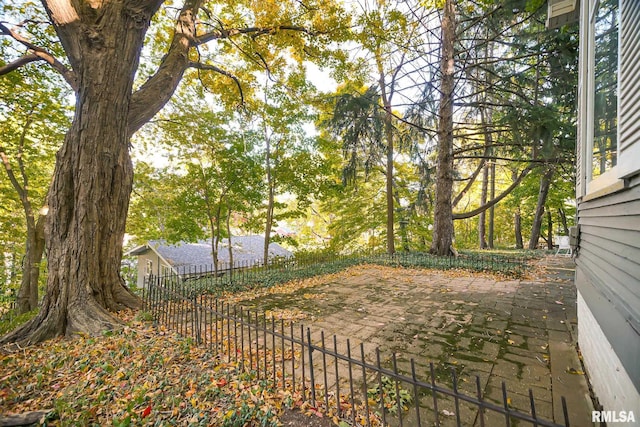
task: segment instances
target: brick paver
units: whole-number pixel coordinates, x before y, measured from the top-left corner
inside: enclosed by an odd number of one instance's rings
[[[473,395],[476,391],[475,376],[480,378],[482,390],[487,399],[502,403],[502,385],[504,381],[511,398],[511,407],[529,412],[529,389],[533,390],[537,413],[545,418],[562,422],[561,393],[567,399],[572,425],[590,425],[591,405],[586,377],[581,374],[582,370],[576,348],[576,291],[573,282],[573,261],[567,258],[548,257],[538,262],[539,277],[524,280],[500,279],[478,275],[453,274],[427,270],[395,269],[374,266],[358,267],[340,276],[340,281],[327,282],[292,293],[275,294],[241,302],[245,306],[262,310],[296,307],[307,314],[305,325],[311,327],[313,343],[319,343],[321,329],[330,343],[336,334],[340,351],[346,351],[345,341],[349,339],[355,354],[359,355],[361,342],[367,361],[374,361],[377,346],[388,363],[390,354],[396,353],[399,370],[409,372],[411,358],[419,370],[427,373],[430,361],[434,363],[437,380],[445,384],[450,380],[450,369],[456,370],[459,389]]]

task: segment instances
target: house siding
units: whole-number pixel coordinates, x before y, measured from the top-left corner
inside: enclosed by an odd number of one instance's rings
[[[145,253],[138,256],[138,275],[137,286],[142,289],[145,285],[146,274],[146,265],[148,260],[152,260],[153,272],[154,275],[161,275],[161,271],[162,265],[166,265],[158,255],[150,250]]]
[[[577,268],[576,282],[584,304],[582,311],[589,310],[608,339],[608,343],[603,343],[603,350],[610,347],[616,354],[636,389],[640,391],[640,307],[640,177],[637,176],[628,182],[628,189],[590,201],[578,203],[578,222],[580,226],[580,239],[578,255],[576,259]],[[590,361],[590,372],[600,368],[598,363]],[[586,325],[579,325],[584,341]],[[589,360],[589,355],[585,353],[585,359]]]
[[[596,317],[586,303],[583,292],[579,291],[577,296],[579,325],[578,332],[580,348],[594,391],[601,404],[606,410],[615,411],[632,411],[636,414],[640,414],[640,393],[632,382],[631,377],[618,357],[610,341],[612,332],[605,332],[602,328],[610,329],[597,321]],[[595,306],[606,309],[607,305],[604,301]],[[588,295],[594,304],[594,295]],[[630,335],[631,343],[633,343],[634,337]]]
[[[591,167],[588,152],[589,127],[593,118],[588,112],[590,91],[585,82],[589,75],[588,62],[589,14],[591,10],[590,3],[582,0],[580,79],[580,94],[577,181],[579,240],[576,258],[576,273],[575,280],[578,291],[578,340],[594,391],[605,410],[640,411],[640,157],[640,62],[640,0],[620,0],[620,13],[618,95],[618,164],[613,170],[616,180],[609,182],[614,185],[598,196],[589,190],[587,169]]]

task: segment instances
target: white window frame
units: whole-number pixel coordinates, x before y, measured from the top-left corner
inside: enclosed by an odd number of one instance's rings
[[[586,187],[585,196],[599,196],[618,190],[624,184],[620,174],[623,155],[620,150],[620,107],[618,103],[617,112],[617,158],[615,166],[594,178],[593,173],[594,114],[594,94],[595,86],[594,77],[595,51],[594,47],[595,37],[594,21],[600,0],[587,0],[588,7],[583,8],[582,17],[582,25],[585,30],[581,33],[587,36],[586,46],[587,60],[585,77],[587,83],[585,88],[586,112],[583,116],[586,120],[582,127],[585,135],[582,146],[582,172],[586,177]],[[618,44],[617,69],[618,74],[617,93],[617,98],[620,99],[620,77],[619,73],[621,68],[620,40]],[[621,19],[618,23],[618,37],[620,37]],[[622,0],[618,0],[618,7],[620,11]]]

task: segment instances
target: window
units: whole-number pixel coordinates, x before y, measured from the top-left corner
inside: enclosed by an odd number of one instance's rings
[[[593,125],[591,147],[591,179],[598,177],[613,168],[617,164],[618,146],[618,45],[619,10],[618,0],[595,0],[590,15],[590,24],[593,36],[591,40],[593,49],[592,76],[593,81],[592,85]]]
[[[153,274],[153,261],[148,259],[149,260],[146,260],[145,272],[145,276],[149,276]]]

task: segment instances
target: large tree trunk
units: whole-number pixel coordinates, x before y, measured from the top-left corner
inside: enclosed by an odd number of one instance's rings
[[[545,206],[552,178],[554,171],[553,167],[547,167],[540,180],[540,185],[538,197],[531,233],[528,249],[536,249],[540,235],[544,211]]]
[[[453,255],[453,218],[452,205],[453,169],[453,117],[454,75],[455,70],[454,63],[454,45],[456,28],[454,0],[445,0],[441,29],[442,38],[441,61],[441,96],[439,108],[438,145],[436,184],[436,197],[432,243],[430,252],[439,255]]]
[[[402,247],[403,252],[409,252],[410,249],[408,232],[407,227],[408,222],[407,217],[408,212],[409,208],[403,208],[400,203],[400,196],[397,187],[397,185],[394,180],[393,184],[394,190],[393,194],[395,203],[398,207],[397,212],[399,220],[399,230]]]
[[[34,343],[57,335],[78,333],[95,334],[116,327],[120,322],[109,311],[140,307],[141,301],[128,290],[119,274],[126,217],[132,184],[133,170],[128,150],[130,136],[128,119],[133,80],[145,35],[155,4],[124,2],[103,2],[98,10],[92,9],[93,2],[74,9],[69,2],[50,0],[46,5],[76,75],[77,85],[75,116],[57,157],[49,200],[49,213],[47,217],[49,274],[46,293],[39,314],[32,320],[1,340]]]

